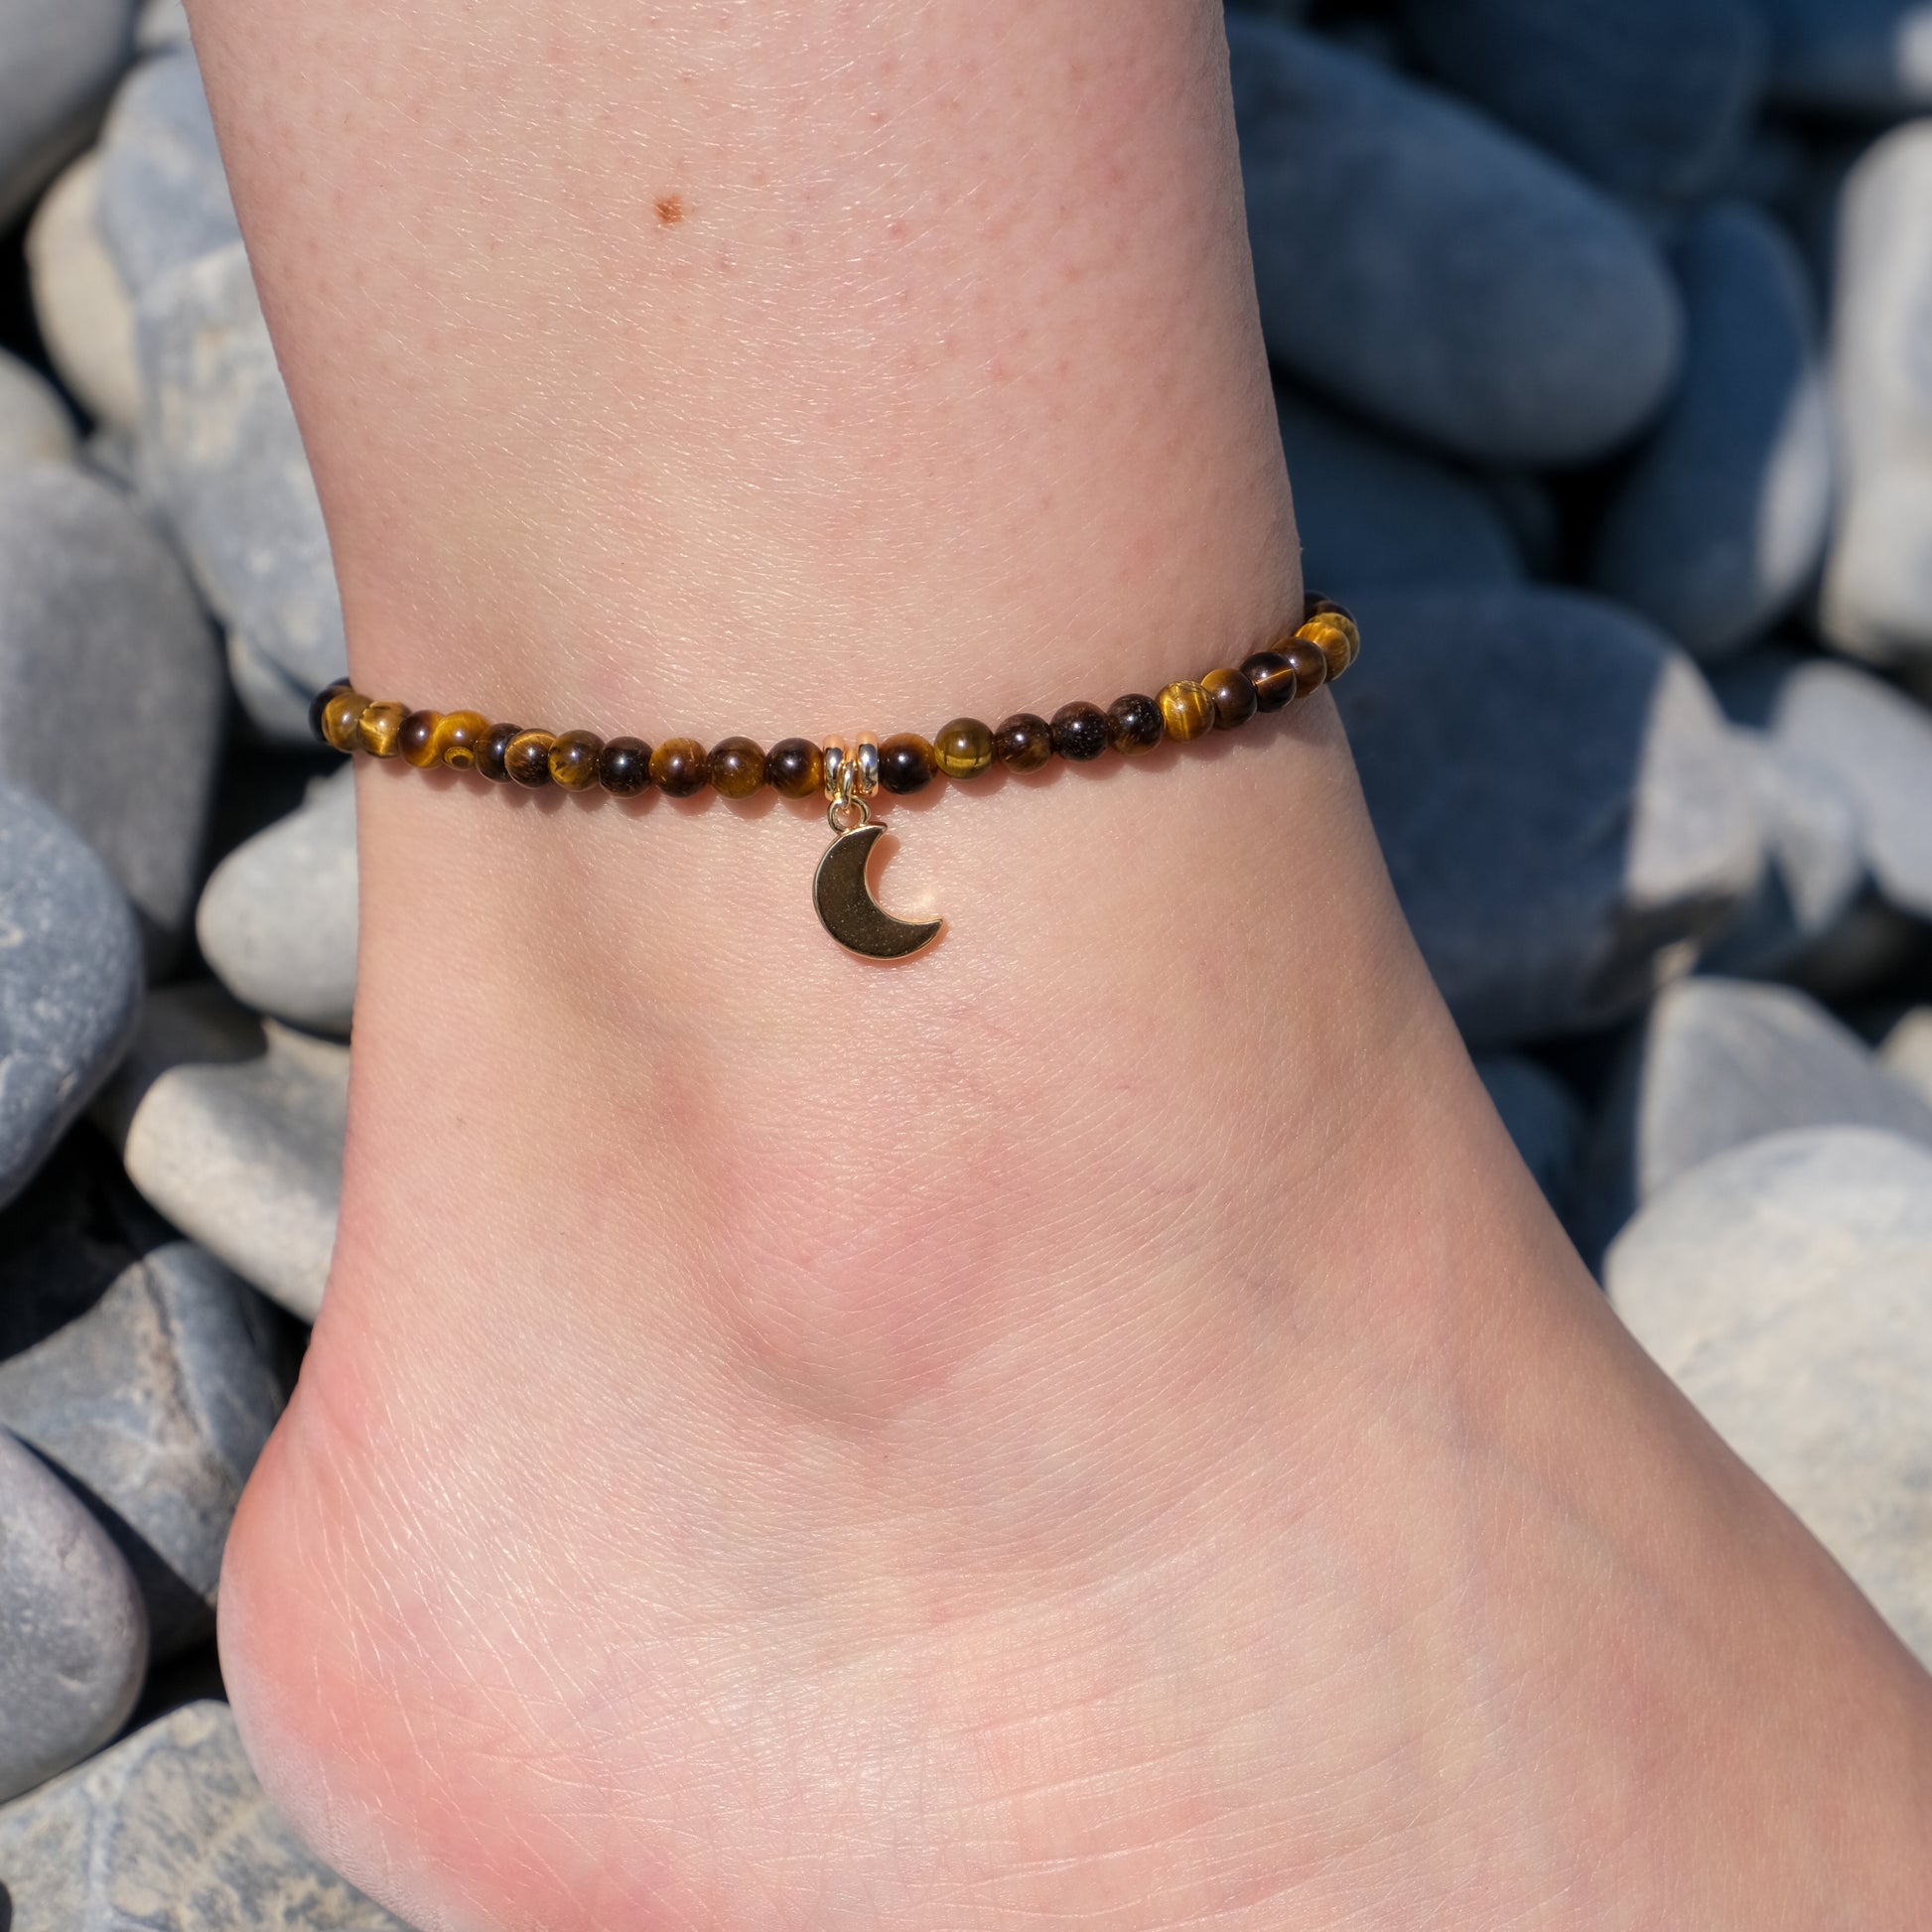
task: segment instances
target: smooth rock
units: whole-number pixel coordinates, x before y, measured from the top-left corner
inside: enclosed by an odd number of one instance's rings
[[[132,53],[133,0],[9,0],[0,13],[0,221],[9,221],[23,211],[84,137],[88,122]]]
[[[135,354],[133,307],[100,235],[96,217],[102,158],[96,148],[67,167],[38,207],[26,235],[26,253],[36,320],[53,365],[72,395],[97,420],[131,432],[141,425],[142,397]]]
[[[1864,1127],[1932,1145],[1932,1107],[1882,1068],[1862,1040],[1813,1000],[1790,988],[1698,976],[1664,989],[1626,1048],[1603,1106],[1590,1165],[1587,1230],[1600,1245],[1640,1206],[1708,1160],[1770,1135],[1813,1127]]]
[[[169,989],[151,996],[134,1046],[97,1110],[136,1186],[154,1207],[291,1312],[312,1321],[321,1303],[339,1212],[347,1088],[347,1047],[257,1020],[208,985]]]
[[[292,679],[313,691],[345,673],[346,662],[342,614],[325,526],[302,443],[254,292],[245,251],[238,243],[158,275],[136,305],[137,347],[147,405],[145,440],[151,485],[211,608]]]
[[[0,1364],[0,1421],[84,1490],[134,1570],[146,1601],[156,1656],[170,1655],[210,1631],[222,1549],[243,1484],[284,1403],[264,1309],[246,1285],[193,1243],[178,1241],[156,1249],[126,1269],[94,1308],[38,1345]]]
[[[1832,510],[1835,466],[1833,429],[1811,293],[1797,248],[1768,216],[1740,203],[1708,208],[1691,222],[1677,251],[1688,320],[1685,369],[1674,400],[1611,498],[1596,538],[1592,575],[1598,587],[1650,617],[1695,655],[1708,660],[1735,650],[1768,630],[1814,580],[1824,554]]]
[[[1526,573],[1508,524],[1491,491],[1473,475],[1348,418],[1305,394],[1279,390],[1277,400],[1308,583],[1343,589],[1518,582]]]
[[[1932,11],[1923,0],[1756,0],[1771,29],[1771,90],[1778,103],[1807,110],[1885,116],[1914,112],[1932,104]]]
[[[100,231],[125,287],[136,301],[160,274],[222,248],[238,245],[241,238],[197,63],[191,50],[177,49],[145,61],[118,91],[101,138],[102,167],[97,214]]]
[[[1763,81],[1767,56],[1764,23],[1745,0],[1404,0],[1402,21],[1429,68],[1444,81],[1506,124],[1615,192],[1639,198],[1681,199],[1707,190],[1739,150]]]
[[[244,1756],[231,1711],[212,1701],[183,1706],[88,1763],[0,1811],[0,1869],[12,1901],[12,1932],[407,1932],[407,1928],[319,1863],[267,1798]]]
[[[1449,98],[1311,35],[1237,13],[1227,18],[1247,207],[1265,332],[1272,355],[1293,374],[1364,415],[1475,461],[1531,467],[1577,464],[1602,456],[1635,435],[1665,402],[1679,367],[1682,322],[1678,297],[1659,253],[1629,215],[1562,168]]]
[[[1840,206],[1832,361],[1844,496],[1824,576],[1820,621],[1826,637],[1841,650],[1886,666],[1932,658],[1932,361],[1922,346],[1932,331],[1932,118],[1907,124],[1874,145],[1851,173]]]
[[[0,1802],[32,1789],[104,1745],[124,1724],[140,1693],[146,1669],[148,1633],[141,1597],[125,1561],[79,1499],[38,1455],[0,1429]]]
[[[0,784],[0,1205],[16,1196],[117,1063],[130,1037],[143,996],[144,966],[140,935],[125,897],[98,859],[55,810],[12,785]]]
[[[258,731],[273,744],[313,749],[316,742],[307,714],[315,694],[306,683],[289,673],[238,630],[228,630],[224,643],[230,682],[242,710]]]
[[[1526,589],[1363,596],[1354,606],[1372,646],[1335,690],[1379,835],[1409,921],[1466,1036],[1480,1048],[1596,1027],[1639,1008],[1657,986],[1684,970],[1756,887],[1764,857],[1750,779],[1713,698],[1692,664],[1642,621],[1596,599],[1562,591]]]
[[[1888,1033],[1879,1049],[1879,1063],[1896,1079],[1903,1082],[1932,1106],[1932,1007],[1920,1007],[1903,1016]]]
[[[357,902],[353,766],[345,761],[342,769],[312,784],[302,808],[236,848],[216,869],[204,892],[196,921],[201,949],[213,972],[241,1004],[315,1032],[347,1034],[355,989]]]
[[[1583,1107],[1571,1090],[1541,1063],[1521,1054],[1486,1054],[1475,1057],[1475,1068],[1526,1166],[1559,1216],[1569,1212],[1585,1139],[1586,1123]]]
[[[183,0],[144,0],[137,18],[135,37],[137,48],[145,54],[192,46],[190,26]]]
[[[62,813],[115,874],[158,946],[181,931],[192,908],[214,780],[225,693],[220,661],[192,588],[167,546],[114,488],[74,469],[0,470],[0,777],[40,796]]]
[[[1932,1152],[1892,1136],[1857,1129],[1825,1129],[1765,1139],[1707,1163],[1651,1203],[1611,1248],[1605,1273],[1610,1301],[1636,1337],[1732,1448],[1803,1520],[1922,1660],[1932,1661],[1932,1437],[1924,1420],[1932,1362]]]
[[[45,462],[69,463],[74,460],[76,449],[73,423],[62,399],[42,375],[20,359],[0,349],[0,466]]]

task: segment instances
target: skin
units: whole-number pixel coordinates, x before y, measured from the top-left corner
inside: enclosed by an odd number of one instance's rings
[[[363,934],[342,1238],[302,1385],[243,1501],[222,1583],[222,1658],[245,1737],[271,1792],[328,1859],[422,1929],[899,1928],[1908,1928],[1932,1882],[1932,1703],[1925,1678],[1816,1546],[1709,1433],[1621,1332],[1513,1155],[1395,908],[1326,697],[1232,740],[894,802],[886,902],[952,921],[938,949],[904,968],[869,969],[826,941],[808,905],[824,819],[812,806],[569,799],[365,763],[358,780]],[[190,0],[224,153],[328,517],[362,690],[542,725],[702,737],[901,729],[1157,687],[1270,641],[1302,593],[1243,232],[1218,8],[1195,0]]]

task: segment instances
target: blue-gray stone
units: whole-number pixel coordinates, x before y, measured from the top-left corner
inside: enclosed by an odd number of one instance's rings
[[[0,471],[0,776],[52,803],[107,863],[158,944],[181,932],[194,901],[221,733],[226,688],[215,644],[190,583],[165,543],[117,489],[77,470],[44,467]]]
[[[1833,429],[1810,287],[1795,246],[1768,216],[1744,204],[1713,207],[1694,219],[1676,251],[1688,318],[1686,367],[1673,401],[1609,502],[1594,545],[1593,581],[1662,625],[1695,655],[1709,660],[1735,650],[1767,631],[1814,581],[1829,533],[1834,482]]]
[[[88,123],[133,51],[134,0],[8,0],[0,10],[0,221],[11,221],[81,143]]]
[[[1568,170],[1447,96],[1305,33],[1245,15],[1229,16],[1234,93],[1262,318],[1271,353],[1289,372],[1361,413],[1474,461],[1532,467],[1573,464],[1600,457],[1634,436],[1664,403],[1679,367],[1682,322],[1678,297],[1660,253],[1631,217]]]
[[[145,976],[140,934],[124,895],[95,855],[56,812],[29,794],[0,782],[0,1205],[15,1197],[121,1058],[139,1014]]]
[[[155,52],[171,48],[192,46],[190,26],[183,0],[144,0],[137,18],[135,36],[137,47],[143,52]]]
[[[1539,1062],[1521,1054],[1480,1054],[1475,1060],[1475,1068],[1522,1159],[1554,1210],[1561,1216],[1569,1214],[1586,1133],[1586,1118],[1581,1102],[1557,1076]]]
[[[1870,117],[1916,112],[1932,103],[1932,14],[1922,0],[1756,0],[1771,31],[1771,91],[1780,104]]]
[[[1689,661],[1641,620],[1587,595],[1530,588],[1373,595],[1355,604],[1372,648],[1334,689],[1393,878],[1416,937],[1466,1036],[1485,1047],[1596,1027],[1639,1008],[1660,983],[1686,970],[1756,886],[1763,861],[1761,829],[1748,776],[1710,691]]]
[[[1516,582],[1524,576],[1522,561],[1496,496],[1475,477],[1435,456],[1347,418],[1306,394],[1281,391],[1276,401],[1289,466],[1306,581],[1328,590]]]
[[[125,1722],[140,1692],[147,1662],[147,1626],[141,1598],[124,1559],[78,1497],[38,1455],[0,1428],[0,1802],[28,1791],[104,1745]]]
[[[1402,21],[1428,66],[1440,78],[1530,139],[1621,195],[1677,200],[1703,191],[1735,155],[1756,102],[1766,66],[1765,27],[1747,0],[1404,0]]]
[[[131,1564],[146,1600],[156,1656],[167,1656],[210,1631],[222,1550],[240,1491],[284,1403],[265,1307],[245,1284],[196,1245],[176,1242],[158,1248],[125,1269],[95,1307],[40,1343],[0,1364],[0,1423],[29,1444],[83,1491]]]
[[[239,630],[230,629],[225,636],[225,653],[230,682],[240,707],[256,729],[273,744],[313,749],[315,740],[308,713],[315,694],[306,682],[291,674]]]

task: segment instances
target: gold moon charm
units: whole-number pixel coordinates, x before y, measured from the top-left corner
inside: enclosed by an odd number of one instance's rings
[[[886,829],[884,825],[865,823],[839,834],[823,854],[814,880],[814,904],[825,929],[839,944],[858,956],[882,961],[914,955],[932,942],[942,930],[943,920],[909,923],[887,913],[872,897],[866,876],[873,848]]]

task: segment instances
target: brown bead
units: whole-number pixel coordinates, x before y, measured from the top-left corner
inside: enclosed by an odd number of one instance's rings
[[[1164,741],[1165,731],[1160,704],[1153,698],[1139,692],[1120,696],[1109,708],[1107,718],[1110,741],[1114,749],[1125,756],[1137,756],[1158,746]]]
[[[1253,656],[1241,659],[1241,673],[1255,689],[1255,709],[1263,713],[1277,711],[1295,702],[1295,666],[1277,650],[1257,650]]]
[[[899,795],[914,793],[928,785],[937,769],[934,747],[920,735],[902,732],[887,738],[880,746],[880,782],[888,792]]]
[[[1285,641],[1279,647],[1279,653],[1289,664],[1296,674],[1298,696],[1305,698],[1327,682],[1328,666],[1326,654],[1315,643],[1297,637]]]
[[[400,755],[414,767],[426,768],[439,762],[439,755],[435,745],[435,733],[441,718],[434,711],[420,710],[409,714],[400,729],[399,738]]]
[[[361,715],[371,701],[345,684],[332,692],[322,711],[324,741],[340,752],[352,753],[359,748],[358,724]]]
[[[952,780],[970,780],[987,771],[995,761],[994,734],[978,719],[960,718],[945,724],[931,743],[937,768]]]
[[[382,701],[368,704],[357,722],[357,732],[361,748],[373,757],[385,759],[399,755],[401,729],[408,714],[405,706],[392,701]]]
[[[346,679],[337,679],[318,691],[311,700],[308,715],[311,732],[325,746],[333,745],[325,727],[325,713],[331,701],[338,693],[350,688]]]
[[[511,739],[503,754],[504,767],[509,778],[521,786],[539,788],[552,783],[549,756],[554,741],[552,734],[538,730],[524,730]]]
[[[1084,701],[1074,701],[1057,710],[1050,723],[1054,752],[1063,759],[1077,762],[1093,760],[1110,748],[1110,732],[1107,716],[1099,707]]]
[[[509,775],[505,763],[505,756],[508,746],[521,732],[521,727],[511,723],[495,723],[476,740],[474,768],[483,776],[494,782],[506,781]]]
[[[1020,713],[1010,716],[999,725],[994,734],[996,755],[1004,764],[1017,771],[1028,772],[1038,768],[1054,756],[1051,728],[1045,720],[1035,714]]]
[[[1328,681],[1332,682],[1352,666],[1360,650],[1359,634],[1352,619],[1337,610],[1319,614],[1303,625],[1297,633],[1299,638],[1313,643],[1321,650],[1326,661]]]
[[[440,716],[433,740],[439,761],[450,768],[469,769],[475,765],[477,742],[488,731],[488,722],[479,713],[467,710]]]
[[[1213,707],[1215,728],[1223,731],[1237,729],[1252,719],[1257,709],[1257,700],[1253,685],[1243,672],[1229,668],[1219,668],[1206,674],[1200,682]]]
[[[709,784],[708,760],[704,748],[694,740],[681,738],[666,741],[655,748],[650,759],[650,773],[653,783],[669,796],[680,798],[693,796]]]
[[[708,754],[709,780],[715,790],[729,799],[744,799],[755,794],[765,781],[765,755],[758,744],[748,738],[734,736],[721,741]]]
[[[782,796],[795,799],[811,796],[821,788],[823,781],[823,756],[819,746],[807,740],[794,737],[781,740],[765,755],[765,778]]]
[[[602,738],[587,731],[573,730],[558,735],[553,739],[548,757],[552,781],[570,791],[582,791],[595,788],[598,783],[599,760],[603,746]]]
[[[1352,616],[1344,606],[1317,593],[1305,592],[1303,621],[1307,622],[1321,615],[1335,615],[1353,621]]]
[[[1183,679],[1165,686],[1158,697],[1167,736],[1177,743],[1191,743],[1213,728],[1215,707],[1200,683]]]
[[[618,797],[637,796],[649,786],[651,749],[646,743],[633,737],[621,736],[606,742],[599,757],[597,767],[598,780],[605,790]]]

